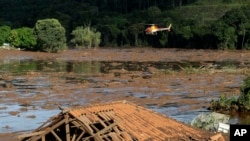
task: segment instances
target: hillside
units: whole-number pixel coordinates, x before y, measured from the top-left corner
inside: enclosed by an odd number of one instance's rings
[[[245,5],[250,2],[249,0],[244,0],[244,3],[243,1],[231,0],[233,2],[228,3],[221,0],[197,0],[199,1],[181,7],[176,9],[173,9],[178,13],[182,13],[182,17],[187,18],[185,19],[199,20],[201,24],[202,23],[206,24],[206,22],[209,22],[217,20],[222,17],[225,13],[231,10],[231,9],[238,8]]]
[[[133,46],[142,47],[146,46],[159,47],[192,48],[203,48],[216,49],[220,48],[227,49],[229,48],[240,49],[248,45],[248,32],[245,33],[244,42],[247,43],[242,43],[242,33],[234,33],[238,37],[228,37],[228,39],[221,39],[217,37],[222,30],[227,30],[229,25],[233,23],[224,23],[228,26],[221,25],[220,29],[211,29],[211,27],[215,27],[216,21],[220,20],[224,21],[223,17],[226,13],[237,8],[236,13],[237,18],[247,18],[246,23],[250,18],[247,16],[249,12],[248,12],[250,0],[211,0],[172,0],[168,1],[162,0],[147,1],[137,0],[131,1],[123,0],[117,1],[119,0],[70,0],[38,0],[31,2],[28,0],[1,0],[0,4],[2,7],[0,10],[0,25],[7,25],[13,28],[28,27],[33,28],[37,20],[41,19],[52,18],[58,19],[66,30],[66,35],[69,43],[71,36],[71,32],[78,26],[83,26],[90,23],[95,28],[102,33],[101,42],[101,46],[116,46],[129,47]],[[155,36],[145,36],[144,31],[148,23],[153,23],[160,24],[164,26],[173,23],[173,29],[171,33],[161,32]],[[224,32],[236,32],[243,25],[235,25],[234,31],[222,31]],[[232,40],[232,43],[227,43],[226,40]],[[210,30],[217,30],[216,33]],[[204,42],[209,39],[209,43]],[[229,45],[220,45],[222,44],[231,44]],[[240,39],[240,41],[236,40],[231,39]],[[243,9],[243,13],[239,12]],[[248,27],[246,24],[244,27]],[[241,7],[246,7],[245,9]]]

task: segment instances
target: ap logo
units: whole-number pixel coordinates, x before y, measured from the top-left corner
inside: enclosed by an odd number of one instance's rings
[[[230,125],[230,141],[249,141],[250,133],[250,125]]]

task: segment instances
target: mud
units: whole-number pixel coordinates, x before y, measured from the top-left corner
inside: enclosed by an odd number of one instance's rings
[[[0,140],[15,140],[17,134],[21,131],[31,130],[39,126],[40,124],[59,112],[58,106],[64,107],[76,105],[86,105],[121,100],[126,100],[146,107],[176,119],[180,121],[188,123],[196,115],[202,112],[209,112],[207,108],[211,99],[218,98],[220,94],[224,94],[228,96],[239,95],[239,88],[243,80],[248,75],[248,68],[250,60],[250,52],[246,51],[231,51],[197,50],[163,49],[146,48],[112,49],[114,48],[99,49],[73,50],[68,50],[57,54],[51,53],[33,52],[10,50],[0,50],[0,60],[1,64],[6,64],[1,68],[0,93],[0,113],[1,129]],[[161,67],[152,65],[148,65],[144,62],[164,62],[169,63],[177,62],[181,63],[186,62],[199,62],[198,69],[193,70],[195,65],[190,68],[177,65],[178,71],[172,68],[168,69],[171,66]],[[221,71],[219,66],[213,62],[226,63],[233,63],[236,67],[236,71],[239,67],[240,72],[227,72]],[[129,70],[132,63],[128,63],[126,67],[116,67],[121,66],[121,62],[143,62],[144,67],[139,67],[135,70]],[[35,60],[40,61],[41,65],[30,66],[31,62],[26,60]],[[82,62],[90,62],[92,67],[81,65]],[[17,68],[20,64],[28,66],[23,69]],[[52,68],[57,65],[63,67],[58,69]],[[13,62],[19,63],[9,66]],[[97,63],[100,61],[105,61],[102,63]],[[84,66],[81,70],[80,66]],[[91,69],[83,69],[87,67]]]

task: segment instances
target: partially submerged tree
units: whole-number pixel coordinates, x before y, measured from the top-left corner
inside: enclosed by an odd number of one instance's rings
[[[99,46],[101,39],[101,33],[96,31],[97,30],[93,28],[92,29],[89,25],[84,27],[82,26],[76,27],[76,29],[72,31],[73,39],[70,41],[77,47],[81,46],[89,48],[94,47],[95,47]]]
[[[57,52],[65,50],[67,48],[66,43],[66,39],[65,30],[64,28],[57,19],[45,19],[43,20],[38,20],[35,25],[34,29],[34,33],[37,39],[37,46],[39,50],[49,52]]]

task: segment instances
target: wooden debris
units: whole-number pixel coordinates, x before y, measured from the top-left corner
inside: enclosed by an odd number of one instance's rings
[[[219,134],[216,134],[210,137],[210,141],[225,141],[225,140],[221,133],[217,133]]]
[[[19,136],[20,141],[44,141],[48,140],[55,141],[137,141],[152,140],[156,141],[169,140],[174,140],[183,139],[188,140],[207,141],[210,139],[214,139],[215,137],[210,138],[207,132],[194,128],[183,123],[179,122],[157,113],[140,106],[127,102],[122,101],[112,103],[95,105],[87,107],[73,107],[65,109],[55,117],[51,119],[37,129],[33,133],[29,133]]]

